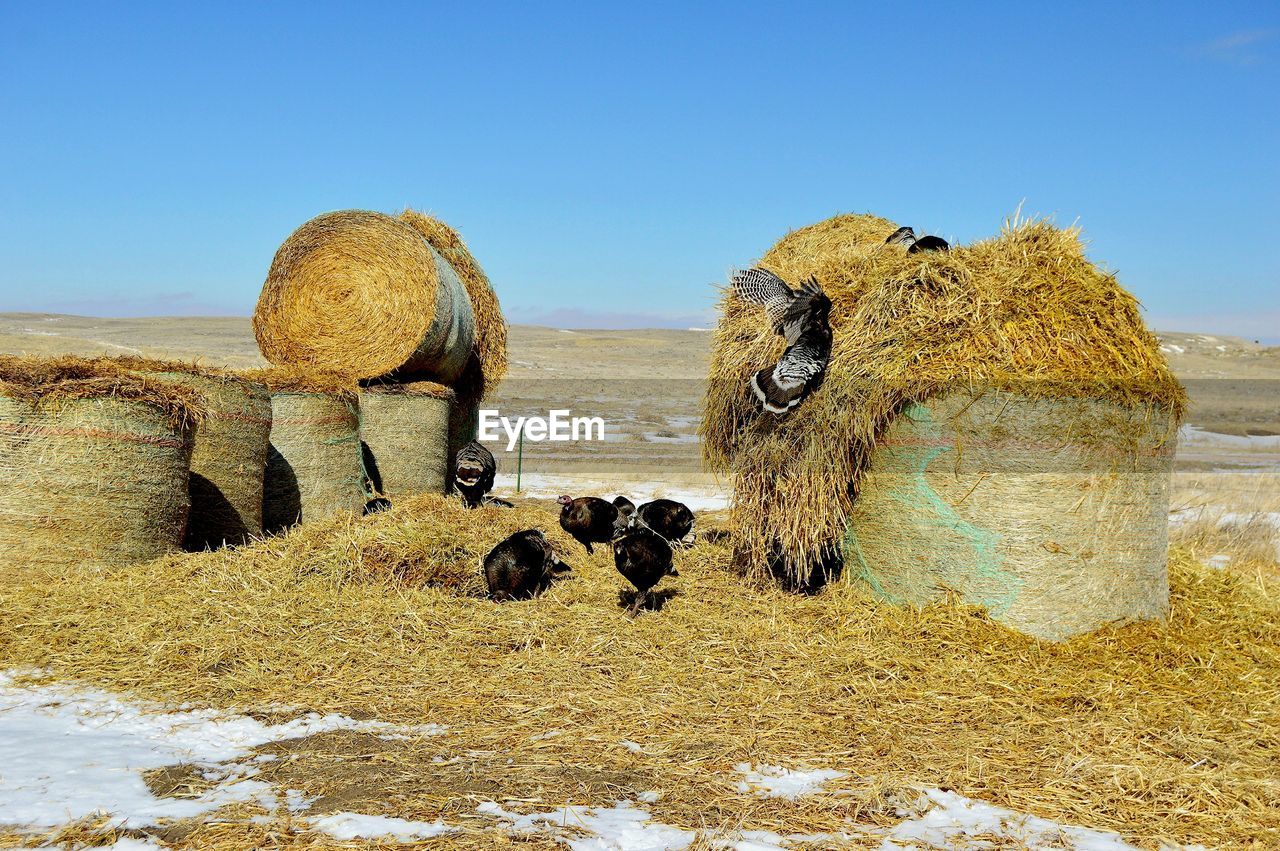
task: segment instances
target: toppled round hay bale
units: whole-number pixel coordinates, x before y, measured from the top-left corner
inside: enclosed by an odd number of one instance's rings
[[[1169,409],[1157,405],[1129,408],[1094,399],[1033,399],[1017,393],[961,391],[911,405],[897,415],[877,441],[854,504],[845,545],[845,569],[887,601],[923,605],[955,592],[966,602],[984,607],[993,618],[1039,638],[1060,640],[1115,622],[1163,618],[1168,609],[1167,530],[1174,443]]]
[[[358,513],[365,503],[364,478],[359,431],[358,398],[354,386],[339,377],[274,370],[248,372],[245,377],[265,384],[271,392],[272,422],[263,491],[263,528],[270,535],[292,526],[346,512]]]
[[[909,406],[963,391],[1008,391],[1028,400],[1084,400],[1098,403],[1120,418],[1156,409],[1167,419],[1170,440],[1185,406],[1185,395],[1140,316],[1136,300],[1110,275],[1087,260],[1076,229],[1060,229],[1042,221],[1011,221],[997,237],[947,251],[912,254],[884,242],[897,225],[879,217],[846,215],[788,234],[758,263],[795,285],[813,275],[831,300],[832,353],[821,386],[795,410],[781,417],[763,413],[747,384],[753,372],[776,361],[786,346],[761,309],[726,292],[714,343],[702,433],[704,456],[713,469],[734,474],[736,547],[748,572],[763,579],[781,573],[802,585],[839,554],[878,440]],[[899,505],[897,521],[910,527],[914,512],[927,512],[928,505]]]
[[[262,534],[263,489],[272,422],[272,397],[265,386],[219,370],[209,370],[186,364],[159,363],[146,366],[146,375],[157,380],[191,387],[206,399],[206,415],[195,434],[189,483],[191,510],[183,545],[189,552],[241,545]]]
[[[450,419],[454,398],[453,390],[435,382],[419,380],[409,382],[371,384],[362,388],[360,433],[364,448],[365,468],[372,490],[392,498],[417,493],[445,494],[449,479],[450,436]]]
[[[203,398],[189,388],[156,385],[110,363],[72,358],[49,359],[0,357],[0,549],[9,568],[33,565],[117,565],[153,559],[181,545],[189,511],[188,476],[194,430],[203,415]]]
[[[323,214],[302,225],[283,243],[274,258],[254,314],[254,332],[264,357],[272,364],[371,379],[396,371],[426,373],[446,383],[460,376],[474,350],[475,318],[465,287],[449,263],[410,226],[390,216],[374,212],[349,210]]]
[[[459,399],[474,395],[477,402],[482,395],[493,391],[508,372],[507,329],[500,305],[489,279],[456,230],[441,220],[407,208],[400,215],[400,219],[420,233],[435,250],[445,258],[455,271],[466,289],[475,319],[475,341],[472,362],[456,383]]]

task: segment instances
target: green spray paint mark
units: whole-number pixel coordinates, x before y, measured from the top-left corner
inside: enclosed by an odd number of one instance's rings
[[[912,470],[909,481],[897,483],[887,495],[888,499],[916,517],[916,522],[922,522],[921,514],[926,508],[933,516],[932,525],[959,540],[942,557],[947,563],[940,566],[941,575],[947,585],[963,592],[968,601],[985,607],[994,615],[1001,615],[1011,606],[1023,584],[1023,580],[1003,568],[1003,560],[998,551],[999,535],[967,521],[930,486],[925,474],[929,465],[944,453],[953,451],[952,447],[932,445],[944,438],[928,409],[921,405],[911,405],[903,414],[920,427],[921,446],[894,447],[892,451]],[[859,576],[879,598],[897,604],[905,602],[904,597],[889,592],[879,580],[864,554],[854,527],[850,525],[846,538],[847,547],[857,562]]]

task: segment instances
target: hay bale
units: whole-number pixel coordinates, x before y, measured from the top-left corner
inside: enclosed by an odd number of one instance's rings
[[[1087,260],[1076,229],[1058,229],[1043,221],[1010,221],[999,236],[943,253],[910,254],[883,241],[897,225],[875,216],[841,216],[787,235],[759,263],[793,283],[814,275],[832,301],[833,351],[822,387],[795,411],[782,418],[762,414],[746,383],[752,372],[776,360],[786,346],[769,325],[763,311],[726,293],[715,338],[702,430],[704,454],[711,467],[735,476],[733,524],[745,569],[762,578],[780,571],[802,583],[841,549],[864,478],[880,437],[908,406],[972,388],[1012,392],[1030,400],[1077,399],[1103,403],[1121,418],[1157,407],[1167,417],[1170,439],[1185,406],[1185,394],[1141,319],[1136,300],[1110,275]]]
[[[965,602],[986,608],[993,618],[1039,638],[1061,640],[1114,622],[1163,618],[1168,609],[1167,532],[1173,446],[1169,410],[1156,405],[1132,409],[1093,399],[1032,399],[1018,393],[961,391],[914,404],[896,416],[878,441],[861,481],[845,541],[845,568],[886,601],[923,605],[955,592]]]
[[[358,378],[376,378],[395,371],[429,374],[438,381],[451,382],[461,374],[475,350],[475,317],[464,285],[448,262],[413,228],[392,217],[370,211],[340,211],[317,216],[292,233],[275,255],[252,320],[256,337],[264,358],[276,365],[323,371]]]
[[[508,372],[507,327],[497,298],[490,281],[456,230],[438,219],[407,208],[400,215],[400,219],[420,233],[432,247],[448,261],[464,285],[471,303],[476,325],[474,352],[469,368],[458,381],[460,399],[473,388],[477,403],[483,394],[492,392]]]
[[[189,551],[241,545],[262,534],[263,490],[272,420],[272,397],[265,386],[219,370],[207,370],[189,364],[154,364],[146,373],[155,380],[188,386],[206,398],[206,415],[195,434],[189,483],[191,510],[183,545]]]
[[[409,382],[372,384],[362,388],[360,433],[363,444],[366,474],[374,491],[393,498],[414,493],[445,494],[449,479],[450,436],[450,420],[454,397],[453,390],[434,382],[420,380]]]
[[[263,370],[246,373],[247,379],[263,383],[271,390],[272,424],[264,480],[263,503],[263,530],[271,535],[291,526],[339,514],[359,512],[365,503],[364,476],[360,445],[358,397],[354,385],[331,375],[295,373],[284,370]]]
[[[189,510],[188,477],[194,430],[203,415],[203,399],[189,388],[158,386],[107,362],[70,358],[48,359],[0,357],[0,548],[9,567],[34,566],[119,565],[158,557],[181,544]]]

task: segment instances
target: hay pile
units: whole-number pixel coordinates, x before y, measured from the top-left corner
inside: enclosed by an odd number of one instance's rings
[[[359,410],[356,384],[341,376],[283,369],[264,369],[245,373],[245,378],[265,385],[271,391],[272,425],[265,473],[262,510],[264,531],[273,534],[299,523],[322,519],[334,514],[359,512],[365,501],[365,479],[359,433]]]
[[[1141,847],[1197,842],[1213,847],[1272,846],[1280,828],[1275,800],[1280,721],[1274,686],[1280,675],[1280,588],[1200,565],[1184,551],[1174,551],[1171,619],[1106,630],[1062,644],[1044,644],[1006,629],[968,607],[942,603],[915,610],[882,605],[857,586],[838,586],[813,599],[770,589],[746,593],[729,567],[730,549],[706,544],[678,553],[674,595],[659,613],[628,620],[618,602],[623,583],[603,549],[591,558],[560,532],[553,507],[467,510],[441,497],[423,497],[367,519],[334,519],[239,549],[196,554],[71,579],[54,571],[0,587],[0,665],[45,668],[49,675],[168,701],[241,708],[287,706],[409,724],[444,723],[448,734],[404,742],[336,735],[290,743],[283,759],[253,764],[262,780],[318,798],[316,812],[348,810],[463,825],[458,847],[496,847],[492,824],[474,813],[482,800],[520,811],[545,811],[565,804],[606,805],[653,790],[661,797],[646,806],[656,821],[692,829],[764,828],[782,834],[844,831],[849,824],[896,824],[893,792],[920,782],[1068,823],[1113,829]],[[512,528],[541,526],[573,566],[575,575],[534,602],[498,605],[475,597],[479,557]],[[330,845],[297,822],[254,823],[252,807],[172,836],[192,849]],[[823,794],[790,801],[739,792],[739,762],[838,769],[850,775]]]
[[[871,215],[842,215],[787,235],[758,263],[794,284],[814,275],[832,301],[833,350],[823,386],[795,411],[781,419],[762,414],[746,383],[752,372],[776,360],[786,345],[767,323],[763,310],[726,294],[715,338],[702,432],[705,456],[712,467],[735,475],[734,521],[744,562],[753,575],[766,576],[779,569],[802,581],[842,547],[860,485],[882,433],[905,407],[954,392],[1003,390],[1028,399],[1087,399],[1114,403],[1148,422],[1166,424],[1171,439],[1186,398],[1140,318],[1137,302],[1113,277],[1087,260],[1077,229],[1059,229],[1044,221],[1010,221],[997,237],[941,253],[911,254],[883,243],[896,224]]]
[[[451,412],[454,408],[454,392],[443,385],[430,381],[390,382],[371,383],[362,388],[360,399],[360,432],[366,475],[373,491],[392,498],[415,493],[445,493],[449,482],[450,462],[449,441]]]
[[[151,559],[181,544],[189,512],[188,477],[194,431],[204,416],[205,399],[192,388],[151,383],[108,361],[67,357],[54,359],[0,357],[0,546],[8,570],[46,565],[59,569],[82,564],[112,565]]]
[[[192,506],[183,545],[188,551],[239,545],[262,534],[263,483],[272,421],[271,396],[264,385],[246,380],[225,370],[212,369],[189,363],[123,358],[116,360],[122,366],[154,380],[191,388],[205,397],[206,414],[195,434],[189,485]]]

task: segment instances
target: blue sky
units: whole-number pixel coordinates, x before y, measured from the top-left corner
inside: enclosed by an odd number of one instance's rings
[[[492,277],[511,321],[588,326],[703,325],[728,268],[750,262],[784,232],[841,211],[869,210],[960,241],[989,236],[1016,207],[1084,225],[1093,256],[1116,270],[1162,327],[1280,337],[1280,3],[1061,4],[635,3],[610,6],[535,4],[31,4],[0,5],[0,309],[112,314],[249,314],[275,248],[292,229],[318,212],[342,208],[425,208],[459,227]]]

